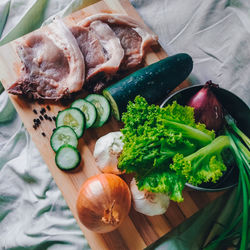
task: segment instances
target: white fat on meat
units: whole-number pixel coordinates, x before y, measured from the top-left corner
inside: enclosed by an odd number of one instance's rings
[[[108,74],[115,74],[117,71],[119,67],[124,56],[124,51],[121,45],[120,41],[112,30],[107,24],[100,21],[95,21],[90,24],[90,29],[94,31],[98,40],[99,40],[104,50],[106,55],[107,61],[100,66],[96,68],[92,74],[96,74],[97,72],[104,71]]]
[[[132,27],[142,26],[144,26],[134,19],[125,14],[117,14],[103,13],[99,13],[87,17],[78,23],[78,25],[86,27],[88,26],[94,21],[98,20],[112,24],[117,24],[128,25]]]
[[[78,23],[79,26],[86,27],[91,26],[91,24],[97,20],[108,23],[111,28],[115,33],[120,40],[122,47],[124,50],[124,57],[121,66],[122,69],[129,69],[134,67],[141,63],[143,57],[147,48],[152,45],[157,43],[158,37],[143,24],[130,17],[126,15],[120,14],[116,14],[100,13],[88,17]]]
[[[76,40],[70,31],[60,19],[56,19],[43,30],[43,32],[39,30],[27,35],[19,44],[17,48],[17,52],[23,64],[20,78],[8,89],[9,93],[27,96],[28,98],[41,99],[59,99],[72,93],[81,90],[84,82],[85,70],[84,59]]]
[[[60,83],[60,89],[64,90],[67,89],[70,93],[75,92],[81,90],[84,82],[85,72],[84,58],[80,51],[79,47],[76,40],[68,28],[63,22],[62,20],[58,19],[53,23],[51,23],[50,27],[47,31],[49,38],[54,41],[58,48],[62,50],[65,56],[68,60],[69,68],[70,68],[69,73],[66,78],[64,82]]]
[[[114,75],[118,70],[124,56],[124,51],[122,47],[119,39],[109,25],[105,23],[98,20],[94,20],[87,28],[79,26],[75,26],[71,27],[71,31],[75,37],[82,52],[85,59],[86,69],[86,79],[87,81],[94,77],[100,73],[105,73],[106,79],[110,75]]]

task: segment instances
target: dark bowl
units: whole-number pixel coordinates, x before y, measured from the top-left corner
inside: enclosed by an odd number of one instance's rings
[[[248,106],[237,96],[231,92],[225,89],[221,88],[214,88],[213,91],[222,105],[236,121],[239,128],[250,138],[250,110]],[[188,183],[185,185],[193,189],[201,191],[220,191],[228,189],[233,187],[237,185],[238,181],[238,174],[239,174],[237,166],[233,165],[227,170],[217,183],[205,183],[198,186],[194,186]],[[165,99],[161,105],[163,107],[170,104],[174,101],[182,105],[186,105],[190,98],[201,89],[205,85],[194,85],[196,86],[191,86],[180,90]]]

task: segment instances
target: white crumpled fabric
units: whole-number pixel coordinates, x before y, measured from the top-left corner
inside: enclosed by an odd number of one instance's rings
[[[48,169],[14,109],[6,93],[0,84],[0,235],[0,249],[89,249],[88,245],[50,174]],[[181,52],[189,53],[193,57],[194,63],[194,68],[190,78],[193,84],[204,83],[210,79],[221,86],[235,93],[250,105],[249,85],[250,63],[250,1],[240,1],[212,0],[208,1],[196,0],[156,0],[152,1],[146,0],[133,0],[132,3],[145,21],[159,37],[161,44],[169,55]],[[64,16],[92,1],[90,0],[6,0],[0,0],[0,45],[10,41],[41,26],[57,14]],[[192,245],[193,249],[199,249]]]

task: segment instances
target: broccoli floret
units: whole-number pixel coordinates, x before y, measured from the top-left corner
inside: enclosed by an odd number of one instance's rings
[[[223,171],[227,169],[222,156],[222,152],[226,149],[231,147],[230,140],[228,136],[219,136],[212,142],[206,146],[191,154],[185,157],[181,154],[176,154],[173,158],[173,164],[170,164],[170,169],[175,170],[179,175],[183,175],[186,179],[187,182],[193,185],[198,185],[204,182],[215,182],[223,175]]]

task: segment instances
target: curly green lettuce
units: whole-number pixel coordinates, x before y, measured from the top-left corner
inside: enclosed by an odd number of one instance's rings
[[[173,156],[177,153],[183,154],[184,156],[194,152],[202,146],[210,143],[214,138],[214,132],[206,129],[204,125],[196,124],[194,118],[194,110],[190,107],[183,107],[175,102],[171,105],[164,108],[154,105],[149,105],[143,97],[137,96],[135,99],[134,103],[130,102],[127,109],[127,112],[123,114],[122,119],[124,123],[124,127],[121,131],[124,136],[124,146],[123,151],[119,158],[119,168],[126,171],[128,173],[134,172],[144,176],[149,171],[153,168],[156,170],[165,170],[167,166],[171,163]]]
[[[200,165],[196,172],[190,171],[190,167],[189,163],[185,158],[214,141],[215,135],[214,131],[207,130],[203,124],[195,123],[194,110],[192,107],[182,106],[176,102],[163,108],[156,105],[149,105],[143,97],[137,96],[133,102],[129,102],[126,113],[123,114],[122,119],[124,123],[124,127],[121,131],[124,136],[124,145],[122,153],[119,158],[118,165],[119,169],[128,173],[134,173],[137,181],[138,188],[142,190],[144,189],[153,192],[167,193],[172,200],[179,202],[183,200],[182,195],[182,191],[186,182],[190,180],[192,184],[200,184],[202,179],[216,181],[225,168],[223,161],[215,151],[213,151],[209,161],[210,167]],[[191,161],[191,167],[193,162]]]
[[[163,193],[168,194],[170,199],[176,202],[182,202],[183,200],[182,191],[184,188],[185,184],[185,180],[182,175],[177,175],[174,171],[168,170],[169,171],[159,172],[153,173],[148,175],[143,178],[137,178],[137,185],[139,190],[146,190],[150,192],[161,193]]]
[[[213,142],[193,153],[185,157],[181,154],[176,154],[173,158],[173,162],[170,166],[170,169],[174,170],[178,175],[184,176],[187,182],[194,185],[198,185],[204,182],[215,182],[219,180],[223,173],[227,169],[225,163],[224,165],[223,153],[226,149],[231,147],[230,140],[228,136],[218,136]]]

